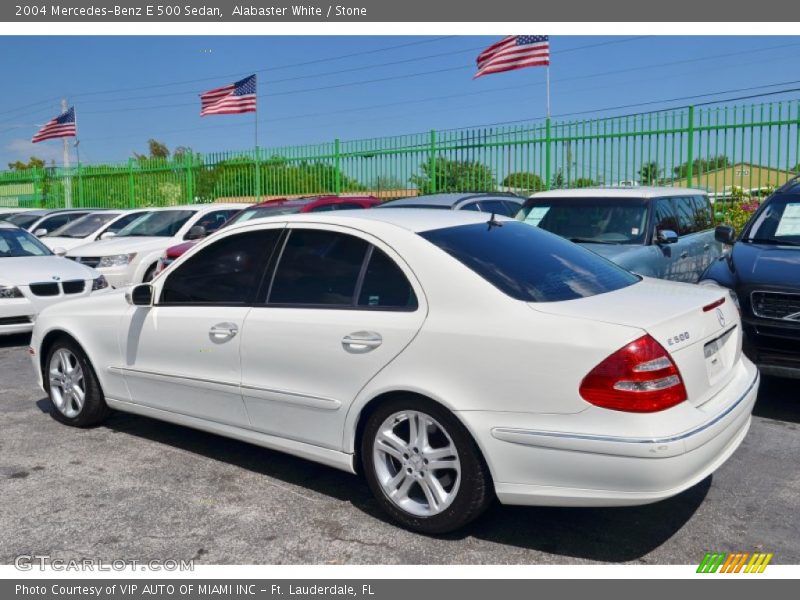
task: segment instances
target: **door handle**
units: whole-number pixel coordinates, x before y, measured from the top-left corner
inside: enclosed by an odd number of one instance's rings
[[[706,243],[704,246],[704,250],[706,251],[710,249],[710,244]]]
[[[378,347],[382,344],[382,336],[376,332],[364,331],[360,331],[349,334],[343,337],[342,341],[342,345],[346,351],[353,353],[363,353],[368,352]]]
[[[680,253],[680,258],[687,258],[689,253],[687,252],[689,251],[684,251]]]
[[[223,323],[219,323],[213,326],[209,331],[209,336],[212,341],[219,342],[226,341],[235,337],[238,332],[238,326],[234,323],[225,322]]]

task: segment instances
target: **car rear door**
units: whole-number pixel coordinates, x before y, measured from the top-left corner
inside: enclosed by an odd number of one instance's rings
[[[267,228],[225,236],[206,246],[164,275],[155,285],[156,303],[151,307],[132,307],[124,317],[121,340],[122,364],[114,368],[124,375],[133,403],[235,426],[249,426],[240,391],[240,356],[241,334],[245,318],[250,309],[267,264],[283,229],[283,224],[275,224]]]
[[[400,353],[413,339],[422,325],[427,311],[423,294],[412,272],[396,252],[372,236],[347,228],[318,224],[289,224],[284,244],[269,284],[264,286],[262,302],[246,316],[242,341],[242,394],[252,427],[266,433],[334,449],[341,449],[343,424],[350,404],[367,382]]]

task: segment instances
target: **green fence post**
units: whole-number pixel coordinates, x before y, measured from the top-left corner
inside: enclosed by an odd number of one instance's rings
[[[133,167],[133,159],[129,158],[128,162],[129,180],[129,208],[136,208],[135,195],[135,185]]]
[[[334,139],[334,153],[335,169],[334,174],[335,178],[334,185],[334,190],[336,194],[341,194],[341,143],[339,138]]]
[[[260,162],[260,150],[259,146],[255,146],[255,181],[256,203],[260,202],[261,195],[261,191]]]
[[[688,125],[687,132],[688,130],[687,151],[687,187],[691,188],[693,184],[693,164],[694,142],[694,106],[688,106]]]
[[[42,181],[43,183],[43,169],[34,168],[33,178],[34,196],[34,202],[37,207],[44,207],[43,188]]]
[[[551,144],[552,140],[551,133],[551,120],[549,116],[546,120],[545,150],[545,189],[548,190],[551,188]]]
[[[431,129],[430,136],[430,172],[431,188],[430,193],[437,193],[437,182],[436,159],[436,131]]]
[[[193,152],[190,151],[186,153],[184,160],[186,171],[186,186],[188,203],[190,204],[194,203],[193,167]]]
[[[78,181],[78,204],[80,207],[84,207],[83,189],[82,180],[82,166],[79,161],[77,165]]]

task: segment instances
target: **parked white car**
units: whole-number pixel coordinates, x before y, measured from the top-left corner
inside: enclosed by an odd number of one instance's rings
[[[199,239],[219,228],[231,216],[250,204],[207,204],[203,205],[187,205],[150,209],[149,213],[121,230],[111,239],[106,239],[76,247],[67,252],[67,257],[99,270],[113,287],[119,288],[151,280],[155,274],[158,260],[167,248],[185,240]]]
[[[229,226],[190,250],[153,282],[42,313],[30,342],[34,367],[60,421],[75,426],[95,425],[114,408],[198,428],[300,456],[364,476],[382,507],[405,527],[428,533],[448,532],[477,517],[495,496],[503,503],[529,505],[608,506],[645,504],[675,495],[708,477],[736,450],[748,431],[759,382],[757,368],[742,355],[740,317],[727,291],[635,276],[592,252],[543,230],[519,222],[468,211],[388,209],[271,217]]]
[[[65,300],[89,296],[93,292],[107,288],[108,284],[101,275],[92,269],[54,255],[33,235],[15,226],[0,222],[0,335],[23,333],[31,331],[37,315],[43,308]]]
[[[30,232],[39,237],[55,230],[91,212],[91,209],[34,209],[29,211],[19,212],[9,217],[4,218],[4,220]]]
[[[45,245],[58,254],[64,254],[69,250],[82,245],[103,239],[109,239],[113,237],[121,230],[150,211],[145,209],[139,210],[125,210],[121,211],[107,210],[94,212],[83,216],[40,238]]]

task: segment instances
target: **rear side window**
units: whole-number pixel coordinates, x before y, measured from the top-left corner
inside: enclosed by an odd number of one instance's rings
[[[364,307],[415,310],[418,304],[416,296],[410,283],[401,269],[387,254],[378,248],[373,246],[358,298],[358,307]]]
[[[213,232],[220,228],[232,215],[238,212],[236,209],[227,209],[210,212],[199,218],[194,224],[194,226],[203,226],[206,232],[209,233]]]
[[[480,202],[481,210],[487,213],[493,213],[505,216],[514,217],[518,211],[520,206],[513,203],[500,200],[484,200]]]
[[[141,218],[145,213],[134,213],[123,216],[110,225],[104,232],[111,232],[115,234],[131,223],[137,219]]]
[[[452,256],[503,292],[515,299],[530,302],[551,302],[583,298],[620,289],[638,282],[639,278],[596,254],[550,233],[517,221],[491,227],[484,223],[446,228],[423,232],[420,235]]]
[[[366,241],[356,237],[331,231],[304,229],[292,229],[286,242],[278,265],[275,272],[268,300],[269,304],[293,305],[352,306],[360,274],[369,245]]]
[[[264,269],[281,233],[282,229],[269,229],[229,236],[205,247],[168,275],[160,297],[160,304],[199,305],[241,305],[252,301]]]

